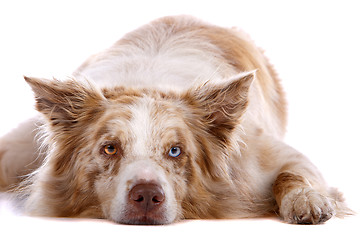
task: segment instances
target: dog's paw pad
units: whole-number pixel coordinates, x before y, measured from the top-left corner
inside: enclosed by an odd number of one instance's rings
[[[289,193],[283,198],[282,203],[280,209],[280,213],[284,220],[290,223],[305,224],[316,224],[324,222],[330,219],[334,214],[334,209],[328,197],[322,195],[314,190],[310,188],[304,189],[297,189]]]

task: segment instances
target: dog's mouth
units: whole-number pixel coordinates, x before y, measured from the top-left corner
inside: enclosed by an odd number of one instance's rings
[[[129,219],[125,222],[124,222],[125,224],[134,225],[161,225],[168,224],[161,218],[157,218],[151,217],[144,215],[146,216],[141,216],[130,219]]]
[[[123,216],[120,220],[116,221],[117,222],[122,224],[135,225],[163,225],[171,223],[166,216],[166,215],[165,211],[156,211],[154,212],[152,211],[144,213],[135,212],[130,210],[128,213]]]

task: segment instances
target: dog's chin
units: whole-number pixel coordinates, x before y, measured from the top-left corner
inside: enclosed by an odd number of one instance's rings
[[[164,225],[172,223],[169,220],[162,216],[151,216],[143,215],[141,216],[134,216],[124,217],[120,219],[114,220],[116,219],[112,220],[120,224],[135,225]]]
[[[169,223],[161,219],[157,219],[145,216],[142,217],[140,217],[132,219],[128,219],[124,224],[135,225],[164,225]]]

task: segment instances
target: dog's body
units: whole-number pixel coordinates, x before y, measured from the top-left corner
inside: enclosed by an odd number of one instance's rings
[[[343,214],[347,210],[337,192],[327,187],[319,172],[304,156],[282,142],[286,123],[286,104],[279,80],[265,57],[241,31],[213,26],[188,17],[168,17],[153,22],[127,35],[107,50],[88,59],[74,74],[75,80],[62,81],[26,78],[36,95],[37,109],[43,114],[45,121],[34,118],[0,140],[0,185],[4,189],[17,182],[20,176],[38,168],[23,184],[26,195],[26,210],[29,214],[46,216],[107,218],[117,222],[136,224],[165,224],[184,218],[234,218],[264,216],[278,211],[285,221],[293,223],[319,223],[327,220],[335,214]],[[40,143],[34,141],[35,129],[40,123],[42,136]],[[41,143],[45,152],[41,155],[37,149]],[[18,154],[20,146],[23,154]]]

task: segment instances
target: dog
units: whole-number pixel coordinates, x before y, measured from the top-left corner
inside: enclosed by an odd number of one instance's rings
[[[343,216],[349,212],[340,193],[336,189],[328,187],[318,170],[305,156],[283,142],[287,120],[285,96],[278,77],[269,61],[246,34],[239,30],[219,27],[188,16],[177,16],[158,19],[126,35],[108,49],[87,59],[74,73],[70,79],[62,80],[24,77],[34,92],[37,110],[42,114],[27,121],[0,139],[0,184],[2,191],[15,189],[24,201],[25,214],[36,216],[102,218],[125,224],[168,224],[184,219],[231,219],[267,216],[277,214],[287,223],[316,224],[325,222],[333,216]]]

